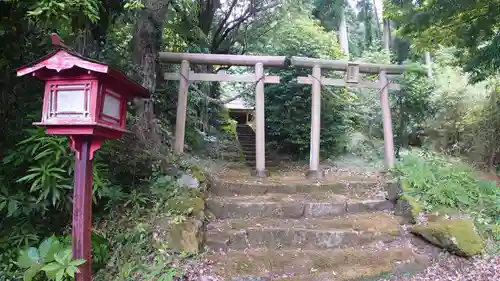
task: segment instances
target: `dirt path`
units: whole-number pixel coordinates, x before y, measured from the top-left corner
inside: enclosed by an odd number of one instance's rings
[[[449,254],[442,254],[439,259],[438,262],[432,265],[425,270],[416,274],[409,276],[399,276],[388,279],[381,279],[385,281],[466,281],[489,281],[500,280],[500,256],[485,257],[479,257],[469,260]]]

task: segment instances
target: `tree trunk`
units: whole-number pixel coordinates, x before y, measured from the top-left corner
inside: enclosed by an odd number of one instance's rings
[[[390,53],[391,41],[391,35],[390,20],[388,19],[384,19],[383,22],[384,31],[383,36],[383,41],[384,51],[385,49],[387,53]]]
[[[153,95],[156,87],[157,79],[162,79],[160,63],[159,62],[159,52],[161,48],[163,26],[166,20],[166,14],[169,2],[168,0],[147,0],[143,2],[145,6],[136,25],[134,37],[132,42],[133,54],[133,61],[136,67],[136,76],[138,81]],[[159,154],[164,151],[158,129],[154,120],[153,104],[149,101],[142,100],[137,102],[139,113],[139,121],[135,129],[136,133],[147,149],[153,150],[151,152]]]
[[[431,79],[433,78],[432,61],[431,56],[429,51],[425,52],[425,62],[427,69],[428,78]]]
[[[373,9],[376,23],[377,37],[377,38],[382,39],[381,36],[380,17],[379,19],[378,10],[376,4],[376,0],[373,0]]]
[[[490,119],[491,135],[489,141],[489,157],[487,165],[488,165],[488,170],[491,171],[494,169],[495,164],[495,160],[497,152],[497,136],[498,131],[495,120],[496,120],[496,115],[498,108],[497,102],[497,98],[499,86],[495,85],[491,94],[490,99]]]
[[[345,17],[345,9],[343,6],[341,9],[340,15],[339,34],[339,41],[341,49],[348,59],[349,59],[349,55],[348,36],[347,27]]]

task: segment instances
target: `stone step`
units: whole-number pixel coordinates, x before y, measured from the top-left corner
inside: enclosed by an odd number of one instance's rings
[[[276,250],[258,249],[242,251],[229,251],[226,255],[216,254],[209,256],[208,259],[214,262],[213,267],[216,273],[231,281],[240,280],[259,280],[301,281],[347,281],[360,280],[364,278],[379,276],[385,273],[393,272],[403,268],[410,264],[422,263],[423,258],[412,253],[412,249],[399,245],[372,245],[374,246],[327,250]]]
[[[205,242],[209,249],[217,251],[237,250],[241,250],[249,248],[265,248],[272,249],[289,248],[312,249],[329,249],[349,247],[366,244],[376,241],[390,242],[394,240],[400,233],[400,226],[399,221],[389,214],[382,212],[347,215],[328,219],[317,218],[307,219],[286,219],[256,218],[248,220],[234,219],[210,222],[206,227]]]
[[[247,157],[247,155],[244,155],[244,157],[247,162],[255,164],[256,162],[256,158],[254,157]],[[268,163],[274,163],[275,161],[271,157],[267,156],[265,158],[265,162]]]
[[[243,153],[245,157],[246,158],[251,161],[255,161],[256,157],[255,152],[253,151],[243,151]],[[271,159],[270,154],[265,153],[267,154],[265,154],[266,161],[270,161]]]
[[[206,200],[207,209],[218,219],[263,217],[296,219],[303,218],[308,218],[329,217],[355,213],[392,210],[394,205],[388,200],[382,199],[366,200],[352,199],[340,194],[325,193],[291,194],[269,193],[264,195],[254,196],[212,197]]]
[[[263,195],[269,193],[275,193],[294,194],[301,193],[328,192],[340,194],[346,194],[355,198],[367,198],[375,196],[385,199],[385,192],[383,195],[384,186],[380,183],[376,181],[371,181],[360,179],[353,177],[339,177],[335,182],[321,183],[301,182],[284,184],[277,182],[259,183],[261,182],[240,182],[217,179],[213,179],[210,189],[210,194],[217,196],[230,196]]]
[[[274,161],[270,160],[266,160],[265,163],[266,170],[268,168],[273,168],[277,166],[277,165]],[[256,167],[256,161],[245,161],[246,165],[252,169]]]
[[[241,141],[239,142],[242,149],[243,148],[255,148],[255,141],[251,141],[245,142],[247,141],[243,142]]]
[[[255,139],[256,137],[256,135],[252,133],[251,134],[241,133],[241,132],[237,134],[239,135],[237,135],[239,139]]]
[[[255,140],[239,140],[239,142],[240,146],[244,148],[251,147],[255,147],[256,145]]]
[[[254,152],[255,154],[256,148],[255,144],[249,144],[247,145],[240,145],[241,149],[245,151]]]
[[[244,151],[244,157],[249,161],[253,161],[251,160],[255,161],[256,157],[255,152],[248,153]],[[267,154],[266,153],[265,158],[271,158],[270,155],[271,154]],[[269,159],[267,160],[265,161],[273,161]]]

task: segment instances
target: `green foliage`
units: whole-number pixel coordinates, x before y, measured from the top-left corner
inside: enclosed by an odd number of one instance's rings
[[[60,21],[62,18],[68,21],[83,16],[91,22],[96,23],[99,18],[99,1],[77,0],[66,0],[62,1],[58,0],[44,0],[40,1],[36,1],[30,11],[26,12],[28,16],[48,22]]]
[[[73,176],[73,156],[69,149],[66,139],[61,137],[46,136],[42,129],[29,129],[27,131],[28,138],[18,143],[15,149],[7,153],[1,163],[0,169],[8,173],[8,177],[3,180],[13,186],[8,189],[4,188],[0,196],[0,211],[7,206],[7,216],[23,213],[28,214],[32,212],[45,213],[48,207],[64,210],[70,207]],[[94,168],[93,190],[98,193],[108,182],[103,178],[103,174],[107,173],[107,166],[98,163]]]
[[[58,281],[67,280],[73,280],[75,276],[75,273],[79,273],[78,266],[86,262],[85,260],[72,260],[72,253],[71,249],[67,249],[62,252],[54,254],[54,261],[44,266],[41,270],[45,272],[49,280],[54,280]]]
[[[108,261],[110,254],[109,242],[104,235],[97,233],[93,231],[91,234],[92,264],[92,271],[97,272],[105,267]]]
[[[229,135],[236,136],[237,134],[236,129],[237,125],[237,121],[230,118],[229,114],[229,110],[225,109],[227,108],[223,108],[219,111],[218,118],[219,122],[220,122],[219,126],[219,130],[224,133],[231,134]]]
[[[397,178],[407,184],[407,194],[411,196],[421,203],[426,211],[439,210],[443,208],[448,208],[472,215],[476,220],[481,229],[491,232],[492,226],[500,221],[500,191],[495,182],[485,180],[481,179],[475,170],[458,159],[431,152],[423,151],[413,151],[403,156],[401,162],[397,163],[394,173]]]
[[[442,49],[434,55],[435,91],[431,98],[436,113],[425,121],[425,133],[428,137],[428,145],[437,150],[457,156],[463,156],[480,168],[488,170],[494,170],[499,160],[496,151],[499,144],[497,134],[498,122],[500,121],[499,92],[497,79],[490,79],[472,85],[468,84],[468,75],[464,73],[457,67],[452,65],[454,49]]]
[[[302,11],[291,9],[287,14],[284,13],[283,18],[278,22],[274,23],[274,28],[272,33],[258,41],[252,47],[252,52],[257,53],[264,53],[268,55],[301,56],[305,56],[321,58],[334,58],[340,56],[339,46],[336,40],[333,32],[327,32],[317,21],[312,19]]]
[[[156,213],[139,214],[128,210],[124,210],[125,216],[116,216],[114,213],[109,215],[115,219],[106,219],[103,225],[103,229],[109,242],[109,248],[113,249],[109,254],[106,264],[112,266],[107,266],[95,274],[95,280],[101,281],[158,280],[172,281],[174,276],[181,277],[181,272],[177,269],[172,267],[173,257],[165,251],[168,247],[154,238],[154,231],[155,227],[150,224],[151,216],[156,216]]]
[[[38,248],[32,247],[27,248],[21,251],[16,264],[19,267],[24,270],[24,281],[31,281],[36,276],[43,271],[48,279],[58,281],[67,280],[65,281],[73,280],[76,272],[79,272],[77,267],[85,262],[85,260],[73,260],[71,248],[66,248],[53,236],[46,239],[40,244]]]
[[[395,94],[391,95],[393,102],[391,110],[393,121],[393,127],[395,131],[396,145],[399,151],[400,147],[405,147],[410,144],[420,146],[423,141],[421,138],[423,134],[424,122],[435,114],[436,109],[433,103],[432,98],[435,88],[431,81],[428,78],[421,75],[410,72],[404,74],[403,78],[401,79],[400,84],[402,89]]]
[[[143,3],[139,0],[129,0],[124,4],[124,8],[127,9],[133,10],[136,9],[141,9],[145,7]]]
[[[272,143],[282,151],[300,157],[304,157],[308,154],[310,141],[311,103],[310,87],[295,84],[289,85],[292,83],[291,79],[297,74],[304,77],[305,73],[295,72],[290,73],[282,73],[281,78],[285,85],[275,85],[269,86],[266,90],[268,94],[265,99],[266,107],[266,120],[268,141]],[[349,113],[346,109],[342,99],[333,96],[325,89],[322,98],[321,111],[323,112],[321,121],[323,129],[321,133],[321,151],[324,155],[337,154],[343,150],[345,132],[349,131]]]
[[[415,48],[420,51],[439,48],[443,46],[459,48],[455,55],[464,65],[466,71],[471,72],[473,81],[480,81],[496,74],[500,64],[497,54],[500,47],[500,35],[497,31],[500,26],[497,19],[497,15],[500,11],[500,4],[499,0],[489,1],[469,1],[465,0],[459,1],[442,0],[421,2],[417,1],[403,0],[405,1],[386,1],[384,6],[386,15],[401,24],[400,30],[401,34],[411,39]]]

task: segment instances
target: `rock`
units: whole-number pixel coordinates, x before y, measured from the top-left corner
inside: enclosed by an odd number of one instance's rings
[[[395,215],[404,217],[407,223],[408,222],[413,224],[417,223],[418,218],[423,209],[417,199],[410,195],[406,194],[408,183],[404,181],[397,185],[400,187],[393,187],[392,193],[387,197],[390,201],[391,195],[395,195],[399,193],[399,195],[395,205]],[[388,193],[390,192],[388,189]]]
[[[196,189],[200,188],[200,184],[198,180],[194,177],[188,174],[183,174],[177,181],[179,185],[184,186],[191,188],[196,188]]]
[[[205,202],[202,198],[194,197],[195,198],[174,197],[176,198],[169,199],[166,204],[168,208],[172,213],[181,214],[188,216],[192,216],[200,219],[204,218]]]
[[[417,223],[418,218],[422,210],[422,208],[417,200],[411,196],[407,195],[404,195],[396,202],[395,207],[395,215],[400,216],[401,216],[406,219],[407,222],[412,223],[412,224]]]
[[[442,219],[437,221],[414,226],[411,230],[411,232],[423,238],[433,244],[460,256],[469,257],[479,254],[484,250],[484,242],[475,229],[473,221],[468,219],[447,220]]]
[[[167,238],[168,246],[177,253],[184,252],[192,254],[197,254],[201,251],[203,243],[203,231],[202,229],[203,223],[201,220],[193,218],[188,218],[183,222],[175,224],[172,224],[170,230],[168,231]]]
[[[386,184],[387,193],[387,197],[386,199],[394,203],[396,203],[398,199],[399,199],[403,192],[402,188],[400,184],[396,182],[390,182]]]

